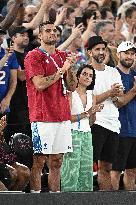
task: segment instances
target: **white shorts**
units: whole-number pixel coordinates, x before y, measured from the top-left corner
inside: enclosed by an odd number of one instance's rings
[[[33,122],[31,123],[32,135],[33,146],[34,154],[41,154],[39,153],[46,154],[55,154],[71,152],[73,151],[72,146],[71,124],[71,122],[69,121],[64,121],[62,122],[39,122]]]

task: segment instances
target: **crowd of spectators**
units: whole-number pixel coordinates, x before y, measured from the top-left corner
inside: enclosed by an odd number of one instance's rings
[[[124,135],[131,138],[136,139],[136,127],[134,122],[131,128],[131,121],[135,122],[135,118],[131,119],[131,114],[136,115],[136,103],[135,99],[136,91],[134,78],[135,74],[136,64],[135,50],[136,44],[136,0],[54,0],[0,0],[0,116],[1,120],[0,131],[0,150],[5,149],[5,158],[0,154],[0,164],[2,172],[10,171],[6,176],[1,174],[0,190],[4,191],[7,190],[22,191],[29,181],[30,173],[33,163],[32,155],[18,157],[7,148],[3,148],[3,143],[7,145],[10,144],[11,137],[16,133],[22,133],[32,138],[31,125],[29,118],[29,113],[25,71],[24,62],[27,54],[34,49],[40,46],[39,27],[43,23],[48,21],[53,22],[57,30],[57,36],[56,49],[77,55],[76,60],[73,66],[75,75],[80,67],[86,64],[91,64],[95,70],[108,69],[108,73],[104,73],[100,76],[96,71],[96,84],[94,88],[94,95],[99,96],[96,101],[97,105],[103,103],[104,107],[101,113],[96,114],[96,123],[92,128],[92,134],[94,137],[94,166],[98,175],[99,190],[119,190],[119,184],[120,174],[124,171],[124,189],[133,191],[136,177],[136,163],[130,161],[130,157],[134,158],[133,154],[136,153],[136,141],[132,142],[133,147],[129,145],[130,154],[125,152],[125,155],[123,167],[118,167],[113,155],[117,153],[118,143],[111,140],[112,148],[104,146],[104,142],[109,143],[103,138],[103,145],[97,146],[100,136],[102,140],[101,133],[106,133],[108,137],[114,133]],[[116,68],[120,66],[123,70],[126,66],[129,70],[128,74],[133,71],[131,76],[133,78],[130,86],[123,74]],[[131,129],[125,133],[123,122],[127,123],[126,128],[127,126]],[[134,105],[131,109],[127,107],[132,100]],[[48,161],[43,170],[48,172]],[[123,120],[118,114],[118,111],[124,114]],[[13,163],[8,162],[12,154],[13,156]],[[123,48],[118,49],[123,41],[129,44],[122,44]],[[121,52],[124,52],[126,56],[121,58]],[[10,180],[5,183],[4,177]],[[104,82],[109,78],[108,85]],[[122,91],[125,96],[120,97]],[[6,119],[2,120],[4,115],[6,115]],[[7,90],[3,87],[7,84]],[[128,148],[123,144],[125,150]],[[96,40],[96,36],[101,38]],[[98,50],[93,49],[98,46]],[[127,51],[132,52],[127,55]],[[119,123],[121,123],[121,133],[120,128]],[[118,149],[122,149],[121,144]],[[110,151],[112,151],[112,155],[110,157]],[[118,163],[122,163],[120,158]],[[111,169],[114,164],[114,170]],[[120,102],[119,106],[116,101]],[[126,93],[130,91],[134,93]],[[112,99],[112,103],[108,102]],[[131,134],[132,128],[134,132]],[[90,41],[94,42],[91,45]],[[130,64],[127,62],[131,60]],[[114,85],[117,83],[121,85]],[[123,121],[125,117],[126,121]],[[108,126],[109,120],[111,120]],[[123,90],[126,85],[127,87]]]

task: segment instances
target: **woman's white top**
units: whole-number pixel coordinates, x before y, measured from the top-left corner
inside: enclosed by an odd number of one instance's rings
[[[79,95],[77,91],[72,92],[72,100],[71,115],[75,115],[80,114],[86,111],[92,107],[92,90],[87,90],[87,102],[86,107],[84,110],[83,104]],[[81,119],[80,122],[80,128],[78,128],[78,122],[72,122],[71,126],[73,130],[76,130],[86,132],[91,131],[91,129],[89,123],[89,118],[86,117],[86,118]]]

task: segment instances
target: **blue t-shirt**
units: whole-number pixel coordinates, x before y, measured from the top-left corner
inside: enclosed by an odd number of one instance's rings
[[[120,136],[125,137],[136,137],[136,97],[134,97],[130,102],[121,108],[119,110],[119,119],[121,123],[121,125]],[[126,93],[133,87],[134,83],[134,76],[136,76],[136,72],[132,70],[129,74],[126,74],[122,72],[118,67],[117,69],[121,76],[122,82],[125,90],[124,93]]]
[[[18,69],[19,65],[17,61],[15,53],[13,53],[6,62],[4,66],[0,71],[0,103],[2,100],[6,95],[8,91],[10,78],[10,69]],[[2,48],[0,48],[0,60],[2,59],[5,54],[5,50]]]

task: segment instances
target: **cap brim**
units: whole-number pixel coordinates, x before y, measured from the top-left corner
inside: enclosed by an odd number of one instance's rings
[[[135,52],[136,54],[136,47],[131,47],[127,49],[122,50],[124,49],[120,50],[117,49],[117,53],[128,51],[128,50],[133,49]]]
[[[27,32],[30,38],[33,34],[33,30],[31,29],[24,28],[24,29],[16,31],[15,29],[15,31],[11,31],[11,33],[9,30],[9,34],[11,38],[18,33],[22,34],[26,32]]]
[[[30,35],[34,34],[33,33],[33,31],[34,30],[25,28],[19,33],[25,33],[26,32]]]

